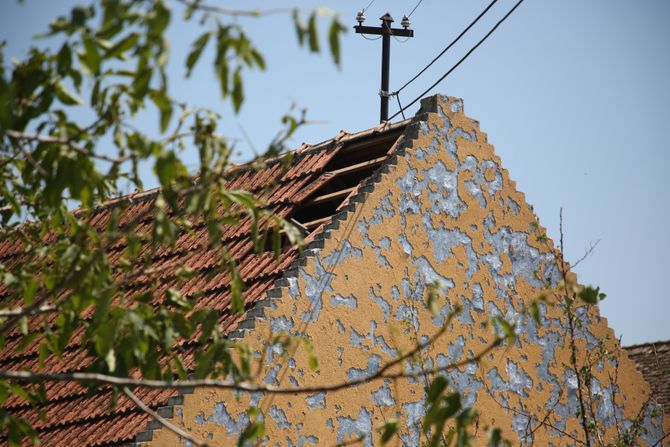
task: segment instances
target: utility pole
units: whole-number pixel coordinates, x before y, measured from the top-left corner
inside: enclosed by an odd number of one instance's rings
[[[389,97],[392,95],[389,89],[390,73],[390,52],[391,36],[405,37],[409,38],[414,36],[414,31],[409,29],[410,23],[408,16],[403,17],[401,24],[404,28],[392,28],[391,24],[394,22],[392,16],[388,13],[381,17],[382,25],[378,27],[363,26],[365,18],[361,10],[356,17],[358,25],[354,27],[356,33],[371,35],[380,35],[382,38],[382,55],[381,78],[381,88],[379,94],[381,99],[380,114],[380,122],[382,123],[388,120]]]

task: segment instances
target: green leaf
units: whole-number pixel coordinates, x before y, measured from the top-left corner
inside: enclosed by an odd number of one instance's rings
[[[298,9],[294,9],[293,13],[293,17],[294,25],[299,43],[301,47],[304,43],[305,36],[307,31],[305,25],[300,16]]]
[[[203,33],[200,37],[193,42],[191,51],[188,56],[186,61],[186,65],[187,71],[186,76],[190,77],[193,68],[199,59],[207,44],[211,36],[211,32],[206,32],[208,33]]]
[[[579,292],[579,296],[581,300],[589,304],[596,304],[607,296],[605,294],[601,293],[599,287],[594,288],[592,287],[585,287]]]
[[[173,113],[173,105],[171,100],[166,94],[165,90],[155,90],[151,92],[150,96],[152,100],[158,109],[160,114],[160,128],[161,132],[165,132],[167,129]]]
[[[499,446],[502,442],[502,433],[500,428],[497,428],[489,430],[488,436],[487,447],[499,447]]]
[[[132,48],[137,44],[139,37],[138,33],[132,33],[127,36],[114,44],[106,53],[106,57],[119,57],[125,52]]]
[[[72,54],[69,45],[66,43],[62,45],[62,46],[57,55],[58,72],[62,75],[66,73],[70,70],[72,62]]]
[[[319,52],[320,50],[318,34],[318,29],[316,13],[312,13],[309,19],[307,32],[308,36],[308,40],[310,51],[315,52]]]
[[[244,289],[244,283],[237,269],[234,265],[231,265],[231,313],[244,313],[244,299],[242,293]]]
[[[84,45],[84,51],[79,53],[79,57],[81,62],[91,73],[95,75],[99,74],[100,68],[101,59],[96,45],[92,38],[87,34],[82,37]]]
[[[260,439],[265,432],[264,420],[257,418],[253,422],[249,423],[242,433],[241,433],[237,443],[238,447],[252,444],[256,440]]]
[[[32,303],[37,291],[39,287],[39,282],[34,276],[26,281],[23,285],[23,298],[25,306],[30,306]]]
[[[158,177],[163,187],[169,187],[173,181],[187,174],[187,169],[173,151],[163,151],[157,158],[154,167],[154,171]]]
[[[236,113],[239,112],[241,106],[244,100],[243,87],[242,82],[241,71],[241,67],[238,67],[235,71],[233,78],[233,85],[232,96],[233,106]]]
[[[329,31],[329,43],[331,54],[335,63],[339,68],[341,60],[340,39],[340,33],[346,32],[346,28],[340,23],[337,17],[334,17],[330,26]]]
[[[447,386],[447,381],[445,377],[441,376],[437,376],[431,383],[427,393],[427,398],[428,402],[435,402],[438,397],[440,396]]]
[[[399,427],[398,421],[394,419],[390,419],[380,426],[378,430],[382,433],[381,440],[381,445],[387,444],[398,431]]]
[[[153,9],[153,16],[149,22],[150,32],[153,36],[158,36],[162,34],[165,30],[169,24],[170,20],[170,11],[163,1],[154,2]]]
[[[151,68],[145,67],[137,72],[132,84],[133,94],[136,100],[140,100],[145,97],[148,91],[153,72]]]
[[[63,104],[70,105],[82,105],[84,101],[75,94],[69,90],[60,82],[58,82],[55,87],[55,91],[58,98]]]

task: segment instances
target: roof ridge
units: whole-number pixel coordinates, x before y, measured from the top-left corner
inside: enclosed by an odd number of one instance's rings
[[[224,168],[222,175],[225,176],[235,174],[249,170],[262,169],[267,167],[272,164],[280,162],[291,154],[303,157],[317,151],[326,149],[329,145],[350,143],[383,133],[390,132],[400,129],[410,123],[411,118],[394,123],[385,122],[375,127],[354,133],[350,133],[344,130],[340,130],[336,136],[313,145],[304,142],[298,147],[273,157],[257,159],[238,164],[232,164]],[[145,190],[137,190],[131,193],[122,195],[108,200],[95,206],[95,210],[98,211],[106,209],[127,200],[131,204],[143,200],[151,199],[161,191],[161,187],[156,187]]]
[[[652,346],[656,347],[660,346],[669,348],[670,350],[670,340],[656,340],[658,341],[640,343],[626,346],[622,346],[624,349],[629,350],[640,348],[648,347]]]

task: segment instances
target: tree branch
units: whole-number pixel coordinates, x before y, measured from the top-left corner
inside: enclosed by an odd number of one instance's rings
[[[247,392],[263,392],[271,394],[309,394],[317,392],[327,392],[336,391],[384,379],[417,378],[425,374],[431,374],[440,373],[478,361],[500,344],[503,339],[498,338],[478,354],[469,358],[440,367],[413,372],[407,372],[385,373],[390,369],[406,360],[417,352],[433,344],[436,338],[435,336],[406,354],[395,359],[388,363],[371,375],[354,380],[327,385],[292,388],[277,387],[268,385],[257,385],[246,382],[237,382],[225,380],[209,379],[178,380],[170,381],[128,378],[96,373],[77,372],[73,373],[40,373],[27,371],[5,370],[0,370],[0,379],[21,381],[33,383],[46,382],[67,382],[96,383],[124,387],[141,387],[159,389],[184,389],[196,387],[224,389]],[[436,335],[440,335],[445,332],[440,330]]]
[[[150,416],[168,430],[189,441],[194,445],[200,447],[212,447],[211,445],[192,436],[164,418],[145,404],[127,387],[123,387],[123,392],[137,407]]]
[[[77,144],[70,139],[47,135],[41,135],[30,133],[21,132],[9,129],[5,133],[12,139],[27,141],[32,141],[49,144],[59,144],[66,145],[80,154],[101,160],[116,164],[120,164],[133,158],[132,156],[116,157],[112,157],[102,154],[98,154],[91,150]]]
[[[246,10],[242,9],[229,8],[217,6],[209,4],[204,4],[199,1],[179,0],[182,4],[191,9],[237,17],[245,16],[248,17],[259,17],[272,15],[292,13],[297,8],[275,8],[263,10],[259,8]]]
[[[38,307],[33,306],[26,308],[0,309],[0,318],[11,317],[16,317],[20,318],[26,316],[31,316],[40,314],[53,312],[57,310],[57,307],[54,305],[43,305]]]

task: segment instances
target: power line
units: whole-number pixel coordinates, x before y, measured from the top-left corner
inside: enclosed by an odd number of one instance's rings
[[[400,92],[413,82],[419,77],[440,58],[451,48],[474,26],[491,8],[498,0],[494,0],[455,38],[446,48],[445,48],[427,65],[423,69],[396,91],[398,93]]]
[[[366,12],[369,7],[370,9],[370,6],[377,0],[371,0],[370,3],[361,11],[364,13]]]
[[[427,89],[406,106],[392,116],[391,116],[389,120],[394,118],[416,103],[447,77],[479,47],[483,43],[492,35],[495,31],[525,0],[519,0],[508,12],[502,19],[498,21],[492,29],[474,46],[454,65],[441,77]],[[401,91],[399,90],[393,94],[399,93]]]
[[[415,11],[421,4],[423,0],[419,0],[417,4],[415,6],[407,16],[409,19]]]

